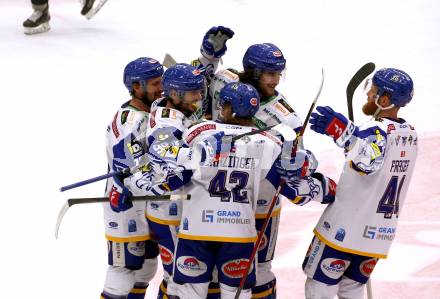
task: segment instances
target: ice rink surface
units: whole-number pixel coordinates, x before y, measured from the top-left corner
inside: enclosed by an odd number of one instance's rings
[[[400,114],[418,129],[420,138],[419,157],[412,183],[400,221],[398,232],[388,259],[380,261],[372,276],[374,298],[440,298],[440,201],[439,172],[440,122],[438,101],[440,58],[440,2],[434,0],[310,1],[263,1],[257,0],[177,1],[110,0],[98,15],[90,21],[79,15],[80,6],[76,0],[50,1],[52,31],[36,36],[24,36],[21,24],[31,13],[30,1],[21,0],[0,0],[0,87],[1,115],[2,198],[0,212],[2,272],[0,298],[98,298],[104,281],[107,248],[104,236],[101,205],[74,206],[65,217],[58,242],[53,236],[57,213],[67,198],[103,195],[104,181],[63,194],[58,191],[60,186],[106,173],[105,130],[119,105],[128,99],[128,93],[122,83],[122,69],[129,61],[141,56],[149,56],[161,60],[166,51],[183,63],[196,58],[203,35],[213,25],[223,25],[232,28],[236,34],[228,43],[228,51],[224,58],[224,66],[241,69],[241,59],[247,47],[252,43],[273,42],[281,48],[288,62],[287,76],[279,87],[296,111],[304,117],[319,85],[321,67],[325,68],[326,80],[319,104],[332,106],[335,110],[346,113],[345,87],[354,72],[367,61],[374,61],[377,67],[396,67],[407,71],[415,81],[415,98]],[[301,208],[286,202],[282,212],[281,228],[274,266],[277,277],[279,298],[302,298],[304,278],[300,266],[312,235],[312,229],[323,207],[313,203]],[[317,153],[321,171],[338,178],[344,157],[329,138],[307,131],[305,135],[305,146]],[[359,110],[365,98],[360,88],[355,95],[355,119],[359,124],[366,120]],[[159,273],[148,290],[148,298],[155,298]]]

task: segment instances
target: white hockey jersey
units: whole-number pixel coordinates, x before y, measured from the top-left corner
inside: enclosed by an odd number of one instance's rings
[[[399,213],[402,209],[416,161],[417,151],[417,133],[409,124],[402,120],[398,122],[387,119],[379,121],[372,121],[361,127],[356,142],[347,154],[347,160],[336,190],[336,198],[335,202],[327,206],[314,230],[316,236],[327,245],[338,250],[355,254],[380,258],[386,258],[391,244],[395,236]]]
[[[290,106],[282,94],[278,93],[264,101],[260,102],[259,110],[253,118],[255,123],[258,128],[264,128],[282,123],[291,129],[291,132],[284,130],[280,132],[285,140],[294,140],[296,137],[295,131],[297,133],[302,129],[302,122],[298,115]],[[219,70],[213,77],[209,89],[209,94],[212,101],[212,117],[215,121],[218,117],[220,107],[218,105],[220,91],[227,83],[239,81],[239,76],[228,70]],[[257,201],[257,209],[256,218],[261,220],[265,218],[274,194],[277,190],[267,181],[263,181],[259,198]],[[281,201],[279,197],[271,216],[279,215],[281,210]],[[302,147],[301,143],[298,147]]]
[[[194,171],[191,183],[184,187],[185,192],[192,195],[191,200],[183,202],[182,219],[179,230],[179,237],[184,239],[233,242],[242,243],[256,241],[255,217],[256,205],[261,184],[272,165],[280,153],[280,141],[271,135],[257,135],[247,136],[235,141],[235,146],[227,156],[207,166],[201,167]],[[228,135],[238,135],[249,131],[253,128],[208,121],[195,125],[187,130],[184,135],[184,140],[190,145],[194,144],[210,135],[221,131]]]
[[[179,226],[182,207],[182,201],[174,201],[170,202],[166,201],[152,201],[147,204],[147,218],[151,221],[162,224]],[[182,132],[186,129],[184,125],[186,118],[183,113],[175,109],[162,107],[157,106],[151,114],[148,126],[147,136],[150,136],[157,130],[162,128],[171,127]],[[173,154],[173,151],[166,151],[166,154]],[[175,156],[171,158],[177,158],[177,152],[175,152]],[[172,193],[180,192],[180,190]]]
[[[113,119],[107,128],[106,141],[106,149],[109,171],[117,171],[126,168],[130,168],[139,164],[144,154],[146,145],[145,137],[149,113],[138,110],[131,106],[127,102],[117,111]],[[135,242],[150,239],[148,226],[144,216],[146,207],[144,202],[133,202],[133,208],[126,211],[118,213],[113,212],[108,203],[104,204],[104,214],[106,238],[109,240],[119,242]],[[124,180],[124,184],[128,189],[134,193],[137,188],[136,183],[132,176]],[[106,196],[108,196],[113,184],[113,178],[107,179]]]

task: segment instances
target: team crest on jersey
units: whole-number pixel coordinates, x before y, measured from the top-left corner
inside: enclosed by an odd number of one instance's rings
[[[240,258],[242,259],[237,259],[224,263],[221,268],[222,271],[227,277],[232,278],[242,278],[245,273],[249,264],[249,259],[248,259]]]

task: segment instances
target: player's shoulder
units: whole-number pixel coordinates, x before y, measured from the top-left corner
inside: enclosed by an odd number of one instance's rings
[[[149,116],[148,112],[138,110],[134,108],[126,103],[119,108],[115,114],[107,130],[112,132],[115,138],[119,138],[120,136],[124,136],[131,133],[141,132],[146,125]]]
[[[227,69],[224,69],[217,71],[212,78],[209,87],[209,94],[212,98],[216,98],[220,92],[223,87],[227,84],[233,82],[238,82],[239,80],[239,76],[233,72]]]
[[[260,105],[260,109],[266,109],[270,112],[278,115],[282,123],[288,124],[294,128],[301,127],[302,125],[302,121],[297,113],[288,102],[286,98],[282,94],[278,92],[278,93],[270,98],[265,102]]]
[[[202,135],[207,133],[211,133],[218,130],[218,128],[220,124],[214,121],[204,121],[195,124],[190,127],[184,131],[183,138],[184,139],[186,143],[191,144],[194,140]]]
[[[160,107],[156,107],[156,109],[151,113],[149,121],[149,129],[155,129],[164,127],[168,127],[172,126],[182,131],[184,130],[184,121],[185,117],[183,113],[177,110],[172,108]]]

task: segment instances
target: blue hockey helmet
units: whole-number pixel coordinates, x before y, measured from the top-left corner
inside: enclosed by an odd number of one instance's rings
[[[222,108],[227,102],[231,104],[233,112],[236,116],[246,118],[250,118],[254,116],[258,110],[260,101],[259,95],[256,89],[251,85],[238,82],[232,82],[227,84],[221,89],[219,97],[219,104]]]
[[[146,57],[141,57],[127,64],[124,70],[123,80],[124,84],[131,94],[132,90],[132,83],[139,83],[145,86],[148,80],[159,77],[163,76],[163,66],[156,60],[152,58]]]
[[[398,107],[402,107],[409,103],[413,96],[414,91],[413,82],[410,76],[406,73],[400,70],[392,68],[384,68],[379,70],[375,73],[373,77],[372,82],[378,89],[377,95],[381,97],[384,93],[388,93],[390,95],[390,99],[393,104]]]
[[[245,71],[249,70],[266,71],[284,71],[286,64],[286,60],[283,55],[280,49],[276,46],[270,43],[265,43],[261,44],[255,44],[250,46],[247,50],[243,58],[243,67]]]
[[[206,86],[205,85],[205,79],[199,70],[189,64],[179,63],[167,69],[164,74],[162,78],[162,82],[165,96],[169,96],[169,92],[172,90],[176,90],[177,92],[181,92],[197,90],[204,90]]]

